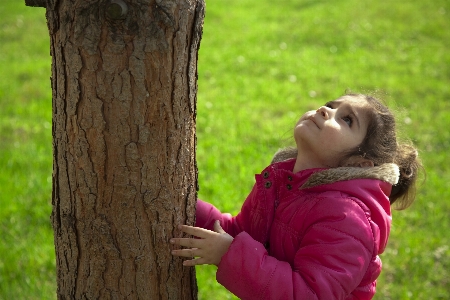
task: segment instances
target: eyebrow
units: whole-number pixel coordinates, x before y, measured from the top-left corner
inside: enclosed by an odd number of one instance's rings
[[[356,122],[359,130],[361,128],[359,118],[357,116],[355,110],[351,107],[353,106],[347,105],[349,106],[350,114],[353,114],[356,120]],[[333,105],[337,103],[340,104],[338,103],[342,103],[344,102],[339,102],[336,100],[332,100],[334,101],[330,101],[325,104],[326,105],[331,105],[333,108]]]

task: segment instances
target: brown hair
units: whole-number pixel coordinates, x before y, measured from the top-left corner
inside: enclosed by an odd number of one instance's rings
[[[354,156],[361,156],[372,161],[375,166],[385,163],[394,163],[398,165],[400,170],[400,177],[398,183],[393,186],[390,197],[389,197],[391,205],[396,202],[395,209],[404,209],[410,206],[415,198],[415,185],[419,169],[423,169],[420,161],[418,157],[418,152],[411,142],[399,142],[397,136],[395,118],[391,111],[378,99],[369,95],[348,93],[347,96],[353,96],[367,101],[368,105],[368,110],[369,122],[366,135],[363,141],[359,146],[345,154],[344,160]]]

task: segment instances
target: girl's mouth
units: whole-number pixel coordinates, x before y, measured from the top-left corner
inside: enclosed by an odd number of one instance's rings
[[[311,120],[320,130],[320,128],[316,122],[313,116],[311,116],[306,119]]]

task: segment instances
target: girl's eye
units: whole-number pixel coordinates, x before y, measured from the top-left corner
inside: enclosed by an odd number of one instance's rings
[[[344,121],[345,122],[351,127],[351,126],[353,122],[353,120],[351,116],[347,116],[342,118]]]

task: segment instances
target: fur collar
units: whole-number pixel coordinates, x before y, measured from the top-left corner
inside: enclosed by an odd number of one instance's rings
[[[301,189],[309,188],[320,185],[333,183],[338,181],[342,181],[356,179],[375,179],[389,183],[394,186],[399,180],[399,169],[396,164],[388,163],[378,166],[365,168],[355,167],[341,167],[328,169],[314,173],[308,179],[301,187]]]
[[[342,181],[356,179],[375,179],[390,183],[392,186],[398,183],[400,173],[397,165],[392,163],[387,163],[379,166],[366,168],[354,167],[344,167],[332,168],[316,172],[310,176],[306,182],[299,188],[304,189],[316,186],[333,183],[338,181]],[[279,162],[289,159],[295,158],[297,155],[297,148],[286,148],[278,151],[273,158],[272,163]]]

